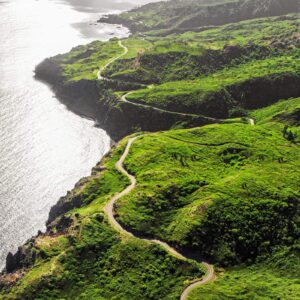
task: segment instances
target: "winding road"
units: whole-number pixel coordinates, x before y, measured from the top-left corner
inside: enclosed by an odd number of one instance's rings
[[[134,105],[146,108],[150,108],[154,110],[167,113],[172,114],[183,116],[197,117],[201,117],[209,121],[218,122],[216,121],[221,121],[223,120],[219,120],[202,115],[193,114],[187,113],[182,113],[174,111],[171,111],[163,109],[153,106],[140,103],[138,103],[128,100],[127,97],[128,96],[134,92],[135,91],[129,91],[121,97],[121,101]],[[124,44],[123,46],[122,40],[118,40],[118,45],[123,49],[124,49],[123,53],[115,57],[110,60],[102,67],[100,69],[97,75],[98,80],[103,80],[110,81],[111,79],[102,76],[102,73],[114,62],[127,54],[129,50]],[[152,84],[147,86],[149,89],[153,88]]]
[[[126,98],[131,94],[135,92],[133,91],[129,91],[120,98],[122,102],[125,102],[133,105],[152,109],[157,111],[176,115],[181,116],[185,116],[198,118],[200,117],[210,122],[219,123],[225,122],[226,120],[209,117],[204,115],[187,113],[182,113],[174,111],[172,111],[160,108],[150,105],[139,103],[132,101],[131,101]],[[108,63],[102,67],[100,69],[97,75],[98,80],[103,80],[110,81],[111,79],[102,76],[102,73],[114,62],[124,56],[129,52],[129,50],[127,46],[123,45],[122,40],[118,40],[118,45],[124,50],[123,53],[115,57],[108,61]],[[249,118],[248,123],[253,126],[255,125],[255,121],[254,120]],[[153,86],[154,85],[148,85],[147,88],[152,90]]]
[[[133,143],[138,137],[128,138],[128,142],[124,152],[121,157],[116,164],[116,169],[126,176],[130,181],[130,185],[121,192],[112,197],[105,207],[104,206],[104,211],[108,217],[110,223],[113,228],[118,231],[121,235],[138,238],[121,226],[121,225],[116,219],[114,213],[114,208],[115,204],[119,199],[128,194],[136,187],[137,182],[135,177],[127,172],[124,167],[123,164],[125,160],[129,153],[131,147]],[[206,275],[201,279],[197,280],[191,284],[183,291],[181,295],[180,300],[186,300],[191,291],[199,286],[204,285],[214,280],[216,278],[213,266],[203,261],[202,264],[206,270]],[[131,104],[173,114],[189,116],[196,117],[203,117],[211,121],[223,121],[219,120],[200,115],[182,113],[178,112],[174,112],[162,109],[148,105],[132,102],[127,99],[127,96],[135,91],[129,91],[121,97],[121,101],[130,103]],[[189,259],[181,254],[175,249],[166,243],[162,241],[154,239],[141,239],[148,242],[157,244],[164,248],[168,253],[179,259],[185,261]],[[100,69],[97,76],[99,80],[111,80],[102,76],[103,71],[111,64],[115,61],[126,55],[129,51],[127,47],[123,45],[121,39],[118,43],[120,47],[124,49],[124,52],[118,56],[112,59],[104,66]],[[248,117],[248,122],[251,126],[255,126],[255,120]],[[148,86],[148,88],[152,88],[152,86]]]
[[[125,94],[121,97],[121,101],[129,103],[134,105],[139,106],[146,108],[150,108],[154,110],[171,114],[183,116],[197,117],[201,117],[209,121],[216,122],[221,121],[223,120],[218,120],[214,118],[209,117],[202,115],[195,114],[183,113],[172,111],[167,110],[163,109],[150,105],[134,102],[131,101],[127,99],[127,96],[133,93],[135,91],[131,91]]]
[[[122,235],[131,237],[135,237],[134,235],[122,227],[120,223],[116,219],[114,213],[114,207],[117,200],[130,193],[136,186],[137,182],[135,177],[127,172],[124,167],[123,164],[125,160],[129,153],[131,147],[133,143],[138,137],[129,138],[126,148],[121,157],[116,164],[116,169],[126,176],[130,181],[130,185],[121,192],[112,197],[108,203],[104,208],[104,211],[107,216],[112,227],[116,230]],[[186,300],[191,291],[196,288],[202,285],[209,283],[215,279],[215,275],[213,266],[203,262],[203,266],[207,269],[205,277],[194,282],[185,289],[181,295],[180,300]],[[141,239],[148,242],[157,244],[164,248],[168,253],[179,259],[185,261],[189,259],[178,252],[178,251],[166,243],[162,241],[154,239]]]
[[[100,80],[105,80],[106,78],[102,76],[103,71],[104,71],[114,62],[127,54],[129,50],[128,49],[127,47],[123,45],[121,40],[119,40],[118,43],[119,46],[124,49],[124,52],[118,56],[115,57],[108,61],[108,63],[102,67],[100,69],[97,75],[97,78]]]

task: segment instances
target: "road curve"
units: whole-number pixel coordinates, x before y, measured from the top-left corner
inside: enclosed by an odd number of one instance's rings
[[[127,99],[127,96],[134,92],[135,91],[129,91],[121,97],[121,101],[129,103],[133,105],[139,106],[141,107],[150,108],[157,111],[164,112],[177,115],[185,116],[198,117],[202,117],[210,121],[212,121],[217,122],[218,120],[214,118],[212,118],[202,115],[193,114],[176,112],[166,110],[158,108],[154,106],[139,103],[133,102]],[[124,56],[128,53],[129,49],[124,45],[123,44],[121,40],[119,40],[118,43],[119,46],[124,49],[124,52],[118,56],[113,58],[106,63],[107,64],[99,69],[97,76],[98,80],[103,80],[110,81],[110,79],[108,78],[103,77],[102,74],[112,63]],[[153,85],[149,85],[148,88],[151,89]]]
[[[114,215],[114,207],[117,200],[130,193],[136,186],[137,182],[135,177],[127,172],[124,167],[123,164],[128,154],[133,143],[138,137],[134,137],[128,139],[127,145],[121,157],[116,164],[116,169],[126,176],[130,181],[130,185],[121,192],[112,197],[105,207],[104,206],[104,211],[107,216],[112,227],[116,230],[121,234],[127,236],[134,237],[134,235],[126,230],[121,225],[116,219]],[[200,280],[196,281],[187,287],[183,292],[179,300],[186,300],[190,292],[197,287],[208,283],[214,280],[215,278],[214,270],[213,266],[203,262],[203,265],[207,270],[205,277]],[[142,240],[160,245],[170,254],[179,259],[186,261],[188,258],[179,253],[178,251],[166,243],[162,241],[155,239],[142,239]]]
[[[183,292],[181,295],[180,300],[186,300],[191,291],[198,287],[202,285],[204,285],[214,280],[216,276],[215,275],[213,266],[204,262],[202,263],[207,270],[206,276],[200,280],[195,282],[187,287]]]
[[[209,121],[216,122],[216,123],[224,120],[219,119],[219,120],[214,118],[208,117],[203,115],[186,113],[182,113],[174,111],[171,111],[163,109],[150,105],[134,102],[127,99],[127,96],[133,93],[135,91],[131,91],[125,94],[121,97],[121,101],[129,103],[133,105],[140,106],[146,108],[150,108],[154,110],[171,114],[183,116],[196,117],[201,117]]]
[[[102,75],[103,71],[104,71],[114,62],[124,56],[128,53],[128,49],[127,47],[123,45],[121,40],[119,40],[118,43],[119,46],[124,49],[124,52],[118,56],[115,57],[108,61],[108,62],[105,66],[101,67],[99,71],[98,70],[97,78],[100,80],[105,80],[105,79]]]
[[[198,118],[196,117],[201,117],[207,121],[217,123],[224,122],[226,121],[222,119],[218,119],[210,117],[204,115],[187,113],[182,113],[174,111],[170,111],[165,109],[160,108],[150,105],[139,103],[132,101],[128,100],[127,97],[131,94],[135,92],[133,91],[129,91],[120,98],[122,102],[125,102],[133,105],[152,109],[157,111],[176,115],[183,116],[193,117]],[[110,79],[102,76],[102,73],[114,62],[127,54],[129,50],[127,46],[123,45],[122,40],[118,40],[118,45],[124,50],[123,53],[115,57],[108,61],[108,62],[105,66],[101,67],[97,75],[98,80],[103,80],[110,81]],[[255,124],[255,123],[254,119],[253,119],[248,118],[248,123],[252,126],[256,125]],[[147,87],[152,90],[153,86],[154,85],[149,85]]]

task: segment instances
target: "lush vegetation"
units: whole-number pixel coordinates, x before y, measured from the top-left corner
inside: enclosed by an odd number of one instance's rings
[[[284,17],[263,18],[258,20],[242,22],[223,26],[201,32],[186,32],[182,34],[175,34],[164,37],[144,35],[136,35],[123,40],[123,45],[128,48],[128,53],[122,56],[103,71],[105,77],[112,79],[118,83],[111,87],[119,98],[119,92],[127,89],[127,83],[141,84],[146,87],[128,95],[127,99],[133,102],[143,103],[173,111],[199,114],[222,118],[230,116],[245,115],[244,110],[266,106],[282,98],[299,96],[300,92],[296,83],[300,75],[298,61],[300,56],[298,31],[300,26],[299,15],[292,15]],[[83,79],[96,80],[99,69],[124,52],[115,39],[106,43],[96,42],[89,45],[75,48],[70,53],[54,58],[60,65],[62,69],[62,75],[69,81],[77,81]],[[281,89],[282,85],[287,85],[286,90]]]
[[[179,0],[173,0],[171,1],[154,3],[146,5],[128,12],[123,13],[119,15],[111,15],[100,20],[102,22],[117,23],[129,26],[132,31],[142,31],[157,30],[159,34],[172,31],[198,30],[204,27],[219,25],[260,17],[281,15],[293,12],[299,11],[298,0],[187,0],[183,1]]]
[[[299,114],[300,108],[300,99],[291,99],[285,100],[280,101],[273,105],[262,109],[251,112],[251,116],[256,119],[259,124],[262,124],[273,121],[282,122],[289,125],[293,126],[299,126],[300,122],[300,118]]]
[[[96,41],[88,45],[83,46],[79,46],[73,49],[68,53],[64,55],[60,55],[55,58],[60,62],[63,71],[62,75],[68,80],[75,81],[82,79],[96,79],[99,71],[100,67],[106,64],[114,57],[122,54],[122,50],[118,44],[118,40],[114,39],[107,43]]]
[[[251,20],[200,30],[198,26],[219,25],[206,18],[202,11],[209,11],[215,21],[218,16],[222,25],[233,21],[224,15],[228,6],[236,18],[246,9],[243,19],[267,15],[280,15],[283,11],[282,0],[261,1],[207,0],[172,1],[148,5],[107,20],[123,22],[138,30],[163,29],[134,35],[121,41],[128,50],[126,54],[117,39],[76,47],[69,53],[52,58],[63,82],[70,88],[81,82],[98,82],[98,72],[109,79],[98,85],[105,89],[96,105],[106,101],[119,111],[115,118],[117,123],[123,111],[129,111],[129,119],[135,116],[136,102],[172,111],[203,114],[220,118],[237,117],[217,124],[187,129],[191,125],[181,121],[170,131],[138,134],[125,163],[125,168],[138,179],[136,188],[116,203],[116,216],[120,223],[133,232],[159,239],[210,261],[218,266],[218,279],[213,283],[194,290],[188,300],[214,299],[298,299],[300,295],[300,254],[299,250],[300,228],[300,205],[299,182],[300,158],[300,89],[299,85],[300,71],[300,14]],[[121,235],[111,227],[103,211],[105,205],[115,194],[127,187],[130,181],[116,170],[115,165],[124,150],[127,139],[123,139],[102,161],[94,170],[92,176],[78,185],[67,198],[81,203],[50,224],[47,233],[29,241],[24,247],[25,263],[20,270],[0,277],[0,299],[170,299],[178,299],[185,285],[204,274],[200,265],[194,261],[181,261],[170,255],[161,247],[136,238]],[[118,102],[125,93],[132,104]],[[284,0],[289,12],[295,0]],[[139,105],[140,113],[143,109],[150,114],[151,109]],[[198,24],[198,19],[204,20],[206,24]]]
[[[296,299],[299,292],[299,283],[296,275],[299,270],[299,248],[295,242],[300,236],[299,227],[299,185],[296,180],[299,168],[299,128],[295,124],[293,117],[299,108],[300,99],[291,99],[251,113],[259,123],[255,126],[239,124],[212,125],[188,130],[177,130],[140,136],[135,142],[126,161],[126,168],[138,179],[138,187],[130,194],[117,202],[117,212],[119,221],[136,231],[176,244],[180,247],[188,247],[221,265],[228,265],[246,263],[251,266],[242,265],[220,272],[217,282],[194,291],[189,299],[206,299],[207,294],[214,299],[259,299],[263,292],[287,299]],[[0,298],[7,299],[25,298],[54,299],[177,299],[187,281],[200,277],[203,273],[196,263],[179,261],[159,247],[134,238],[122,237],[111,228],[102,211],[103,207],[114,193],[128,185],[128,180],[116,171],[114,165],[123,151],[126,139],[101,163],[101,171],[91,177],[78,191],[82,198],[83,207],[70,211],[67,215],[73,222],[61,233],[59,224],[53,227],[50,234],[37,238],[32,245],[36,258],[34,264],[14,286],[3,286]],[[298,137],[292,142],[283,135],[286,125]],[[286,118],[277,117],[285,114],[290,117]]]
[[[274,255],[270,256],[261,257],[255,265],[249,266],[241,266],[229,269],[225,271],[221,269],[218,278],[214,283],[210,284],[194,290],[187,299],[190,300],[229,300],[233,299],[246,300],[251,299],[255,300],[262,299],[278,299],[295,300],[300,298],[300,284],[299,280],[300,268],[300,255],[299,242],[294,247],[285,247],[278,249]]]
[[[174,111],[195,112],[214,115],[214,111],[205,111],[203,106],[213,105],[221,99],[223,103],[222,107],[224,115],[227,113],[226,108],[232,108],[236,105],[235,101],[242,102],[242,96],[236,99],[231,94],[228,90],[234,86],[254,79],[273,76],[270,82],[274,81],[279,77],[283,78],[287,75],[297,78],[300,74],[300,69],[297,61],[300,57],[298,52],[288,55],[284,55],[273,58],[269,58],[262,60],[256,60],[234,67],[217,72],[209,76],[203,76],[196,80],[187,81],[185,80],[170,82],[148,89],[140,90],[129,95],[128,99],[138,102],[144,102],[151,105],[166,108]],[[248,99],[248,103],[243,104],[247,107],[251,103],[255,96],[253,92],[252,99]],[[256,106],[264,106],[264,103],[262,103]]]
[[[276,245],[292,243],[299,235],[299,184],[296,180],[299,168],[299,127],[289,127],[296,139],[291,142],[284,134],[285,125],[277,122],[279,115],[285,112],[281,101],[273,107],[253,112],[261,124],[254,126],[238,124],[212,125],[197,129],[170,131],[162,133],[143,136],[136,142],[126,163],[127,168],[137,177],[138,186],[134,192],[119,201],[117,211],[121,222],[127,226],[141,232],[159,237],[182,246],[189,246],[223,265],[241,262],[254,259],[259,255],[270,251]],[[296,111],[299,104],[299,98],[288,101]],[[270,121],[270,111],[277,112]],[[267,117],[270,122],[264,122],[263,116]],[[293,124],[290,119],[287,124]],[[279,111],[280,105],[283,111]]]
[[[36,258],[35,263],[13,287],[3,287],[0,299],[137,299],[177,299],[184,287],[187,281],[200,277],[204,274],[200,265],[192,262],[183,262],[170,255],[159,246],[133,238],[121,236],[110,227],[102,211],[104,205],[115,192],[123,189],[128,184],[127,179],[115,171],[114,165],[123,150],[122,144],[114,152],[113,156],[106,159],[103,163],[107,169],[96,176],[90,178],[79,193],[83,195],[85,204],[82,208],[76,209],[67,214],[73,220],[71,225],[64,234],[58,230],[58,225],[52,230],[52,234],[38,237],[35,241],[33,247]]]

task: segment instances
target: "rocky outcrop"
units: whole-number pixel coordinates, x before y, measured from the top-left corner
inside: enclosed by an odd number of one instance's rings
[[[83,178],[76,184],[74,189],[72,191],[68,191],[68,192],[66,196],[60,198],[58,202],[52,207],[49,213],[47,224],[49,230],[51,227],[51,223],[55,221],[58,217],[75,208],[78,208],[82,206],[83,202],[83,197],[82,193],[79,192],[82,187],[88,182],[88,178]]]
[[[33,238],[30,240],[24,245],[18,248],[17,252],[14,254],[10,253],[7,255],[6,262],[6,271],[7,273],[11,273],[17,270],[19,270],[23,268],[27,268],[32,265],[33,265],[36,259],[37,255],[34,245],[35,238]]]
[[[82,80],[74,82],[72,81],[67,81],[62,75],[62,71],[58,63],[53,57],[44,61],[36,67],[35,74],[36,78],[42,81],[51,86],[59,100],[60,100],[70,109],[78,114],[91,118],[96,118],[97,114],[97,109],[98,107],[97,102],[99,91],[97,81],[87,80]]]

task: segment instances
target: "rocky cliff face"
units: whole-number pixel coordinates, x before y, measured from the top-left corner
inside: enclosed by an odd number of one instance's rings
[[[255,78],[240,84],[230,87],[228,90],[232,98],[237,100],[244,108],[249,109],[255,109],[265,107],[274,103],[281,99],[286,99],[295,97],[299,97],[300,93],[300,75],[296,76],[287,72],[288,73],[275,74],[267,77],[259,78]]]
[[[60,75],[61,71],[54,59],[47,59],[36,68],[36,76],[37,78],[50,84],[59,99],[71,110],[81,115],[94,119],[101,128],[105,129],[114,140],[118,140],[137,130],[148,131],[152,132],[170,129],[173,126],[178,123],[183,122],[189,126],[199,126],[212,123],[212,120],[202,117],[195,117],[165,112],[125,102],[119,101],[109,90],[119,84],[117,81],[82,80],[74,82],[66,82],[64,78]],[[128,90],[137,88],[136,84],[128,82],[129,83],[122,83],[124,89]]]

